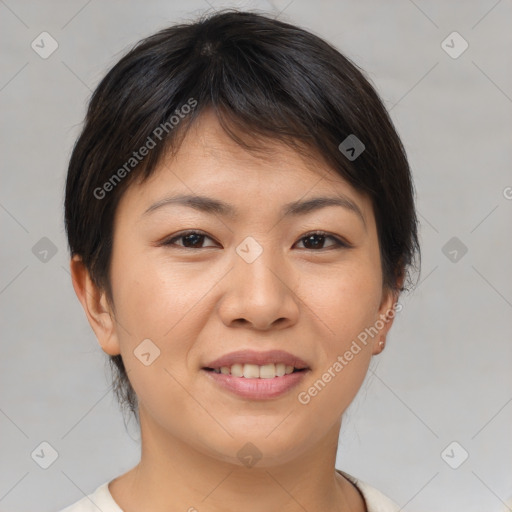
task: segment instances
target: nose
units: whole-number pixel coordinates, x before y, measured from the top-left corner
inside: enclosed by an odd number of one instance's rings
[[[288,327],[297,322],[299,315],[299,308],[300,300],[295,289],[298,278],[293,276],[292,268],[287,267],[285,262],[269,250],[265,249],[255,260],[249,263],[235,253],[234,258],[234,267],[228,275],[228,279],[224,283],[225,288],[218,311],[225,325],[232,327],[238,325],[252,328],[258,330],[280,329]]]

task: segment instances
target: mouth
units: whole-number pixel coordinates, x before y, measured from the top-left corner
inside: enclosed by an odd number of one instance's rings
[[[247,363],[244,364],[238,363],[231,366],[214,367],[204,367],[203,370],[217,374],[227,375],[239,378],[252,379],[273,379],[278,378],[295,373],[305,372],[309,368],[298,368],[291,365],[287,365],[283,363],[259,365]]]
[[[208,378],[208,382],[213,383],[216,389],[229,392],[247,400],[259,400],[274,399],[284,395],[299,384],[311,370],[305,361],[293,354],[282,350],[259,351],[249,350],[240,350],[225,355],[207,363],[201,369],[201,373]]]
[[[259,366],[251,364],[236,364],[229,367],[214,368],[205,366],[201,371],[215,388],[245,400],[258,401],[277,399],[284,396],[301,383],[305,377],[311,370],[307,368],[298,368],[277,363]]]

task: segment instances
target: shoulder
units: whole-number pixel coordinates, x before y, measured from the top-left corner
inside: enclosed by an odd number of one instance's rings
[[[340,473],[357,487],[361,493],[365,501],[368,512],[400,512],[400,507],[384,494],[369,484],[347,473],[337,469],[336,471]]]
[[[109,482],[105,482],[96,488],[93,492],[58,512],[98,512],[99,509],[103,512],[123,512],[122,510],[113,499],[108,487]]]

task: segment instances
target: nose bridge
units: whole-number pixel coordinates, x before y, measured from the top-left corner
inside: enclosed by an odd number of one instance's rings
[[[264,242],[265,237],[261,237],[262,243],[251,237],[247,237],[236,247],[230,281],[226,289],[220,310],[223,320],[227,324],[236,321],[244,320],[259,329],[266,329],[278,320],[286,320],[285,324],[296,321],[298,317],[298,308],[293,296],[292,286],[289,281],[291,277],[281,252],[278,247],[273,247],[268,236],[268,243]]]
[[[247,236],[236,248],[235,268],[240,272],[236,272],[237,276],[237,283],[243,287],[247,286],[255,292],[260,293],[260,287],[265,293],[270,292],[270,293],[279,294],[285,279],[278,274],[284,273],[283,263],[279,255],[279,250],[272,248],[270,243],[271,237],[264,241],[262,236],[258,240],[251,236]]]

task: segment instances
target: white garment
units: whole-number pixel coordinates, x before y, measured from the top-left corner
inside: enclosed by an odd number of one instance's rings
[[[75,503],[58,512],[98,512],[99,509],[102,512],[124,512],[114,500],[108,488],[109,481],[98,487],[94,492],[84,497]],[[368,512],[399,512],[399,507],[386,496],[375,488],[338,469],[336,471],[344,476],[354,484],[360,491],[365,501]]]

